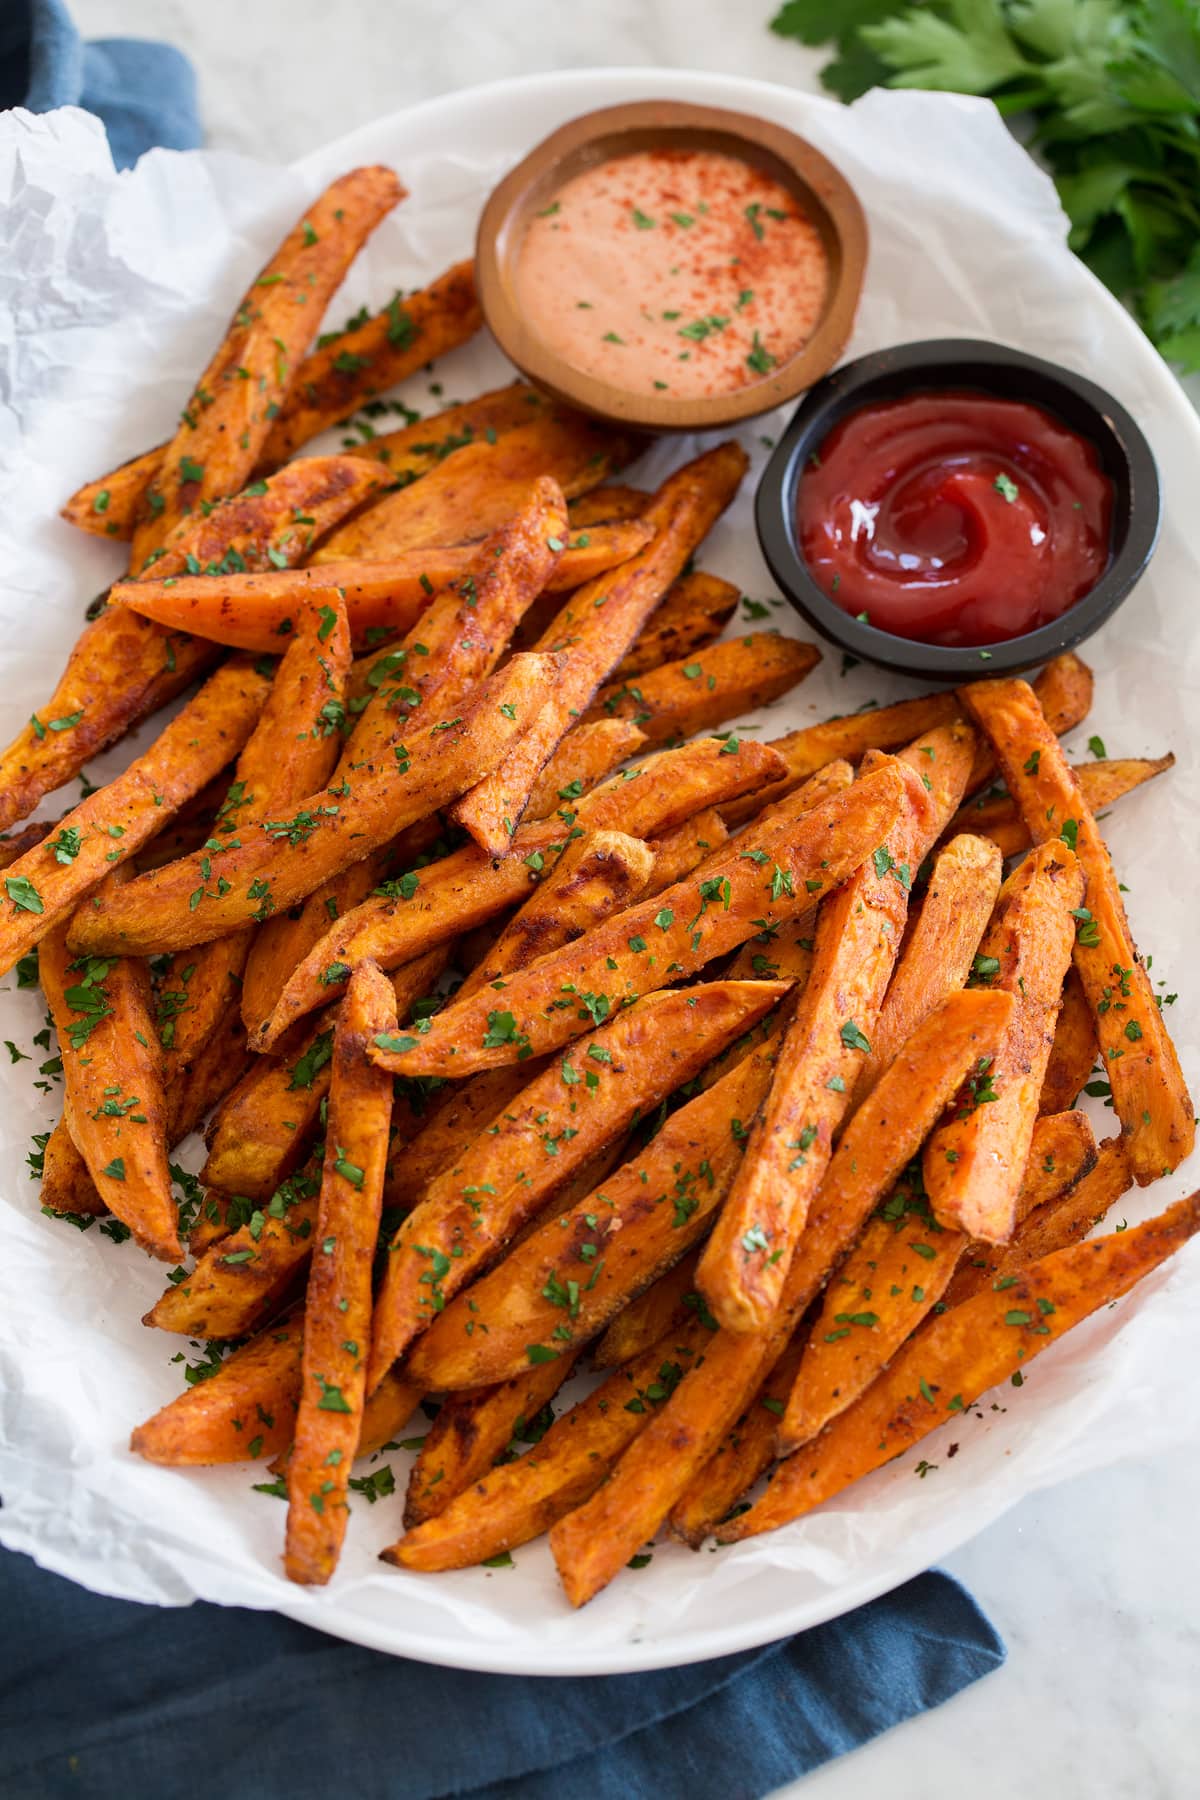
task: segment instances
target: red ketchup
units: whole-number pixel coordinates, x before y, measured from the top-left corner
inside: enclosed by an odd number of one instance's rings
[[[1107,566],[1113,489],[1093,445],[1037,406],[964,391],[944,391],[862,407],[834,427],[800,478],[797,505],[797,537],[802,556],[814,580],[843,610],[895,635],[943,646],[980,646],[1020,636],[1059,617],[1094,586]]]

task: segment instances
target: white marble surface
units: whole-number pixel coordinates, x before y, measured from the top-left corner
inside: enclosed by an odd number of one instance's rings
[[[1006,1636],[1008,1665],[933,1714],[914,1721],[786,1791],[805,1800],[853,1800],[870,1792],[901,1800],[969,1794],[972,1800],[1006,1800],[1023,1787],[1065,1800],[1183,1800],[1200,1792],[1200,1569],[1194,1524],[1200,1493],[1200,1445],[1189,1445],[1146,1466],[1124,1463],[1032,1498],[948,1561]],[[771,38],[764,26],[773,0],[608,0],[589,7],[534,0],[240,0],[74,0],[73,11],[85,35],[126,34],[168,37],[191,55],[198,71],[209,144],[285,160],[385,112],[463,86],[535,70],[633,64],[716,69],[811,86],[821,57]]]

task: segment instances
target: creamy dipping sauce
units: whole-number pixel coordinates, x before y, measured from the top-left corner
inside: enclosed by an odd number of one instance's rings
[[[634,393],[689,398],[726,394],[764,378],[801,348],[821,318],[829,283],[828,262],[819,232],[784,186],[740,158],[713,151],[661,149],[633,152],[588,169],[568,181],[530,222],[518,254],[515,283],[517,303],[548,345],[576,367]]]

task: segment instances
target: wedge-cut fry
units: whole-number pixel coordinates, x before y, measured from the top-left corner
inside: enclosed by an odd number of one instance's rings
[[[495,443],[477,442],[457,452],[415,483],[389,495],[327,539],[313,560],[318,563],[395,557],[402,552],[460,541],[466,528],[476,537],[497,529],[516,510],[531,482],[545,475],[554,478],[568,498],[598,483],[609,468],[627,458],[630,444],[615,432],[569,412],[546,410],[529,423],[500,436]]]
[[[402,1371],[393,1371],[365,1401],[356,1455],[358,1459],[373,1456],[385,1448],[406,1426],[420,1402],[422,1394],[405,1377]]]
[[[238,759],[235,778],[212,828],[224,835],[236,835],[243,820],[276,815],[321,787],[331,775],[340,747],[339,725],[350,646],[345,611],[336,590],[319,606],[309,603],[302,611],[255,729]],[[253,935],[251,930],[177,955],[160,983],[156,1007],[169,1071],[192,1060],[214,1032],[231,1002],[236,1002]],[[164,1018],[167,997],[174,1001]]]
[[[555,403],[523,381],[518,380],[464,402],[454,404],[393,431],[375,432],[361,444],[356,444],[350,453],[385,463],[391,476],[404,485],[435,467],[447,457],[481,439],[499,436],[532,420]],[[459,266],[469,272],[469,264]]]
[[[542,880],[499,936],[489,952],[457,991],[459,1000],[485,988],[502,988],[499,978],[525,967],[551,949],[574,940],[599,922],[632,903],[646,887],[655,865],[655,852],[644,843],[621,832],[585,833],[569,843],[556,862],[551,861]]]
[[[169,1285],[142,1320],[144,1324],[195,1338],[232,1338],[257,1330],[289,1297],[310,1252],[320,1185],[320,1160],[314,1156],[298,1171],[281,1183],[266,1205],[256,1210],[248,1223],[220,1239],[197,1260],[194,1270],[181,1282]]]
[[[90,534],[127,541],[132,535],[138,508],[145,490],[161,465],[165,445],[158,445],[80,487],[61,508],[61,516],[69,523]]]
[[[1195,1112],[1170,1035],[1132,938],[1112,863],[1092,812],[1038,704],[1037,695],[1022,681],[978,683],[963,690],[963,697],[994,745],[1006,783],[1018,804],[1035,844],[1062,838],[1076,850],[1086,882],[1087,918],[1075,940],[1074,959],[1094,1014],[1103,1058],[1112,1085],[1114,1106],[1127,1138],[1135,1180],[1142,1187],[1175,1168],[1194,1146]]]
[[[959,834],[937,851],[919,914],[904,943],[871,1039],[872,1049],[863,1066],[855,1092],[857,1100],[864,1099],[913,1030],[944,997],[965,984],[998,895],[1002,878],[1002,858],[994,844],[970,834]]]
[[[1027,1265],[1002,1292],[989,1289],[936,1318],[898,1354],[888,1370],[808,1447],[780,1467],[762,1499],[722,1530],[722,1542],[738,1541],[801,1516],[913,1445],[1029,1362],[1082,1320],[1116,1300],[1200,1230],[1200,1196],[1192,1194],[1153,1219],[1122,1232],[1065,1248]]]
[[[938,728],[904,752],[904,759],[861,777],[845,798],[887,775],[902,781],[903,810],[850,880],[823,903],[818,916],[812,967],[779,1057],[771,1092],[751,1131],[747,1155],[701,1261],[699,1283],[714,1314],[729,1330],[747,1331],[764,1328],[780,1300],[794,1248],[832,1149],[832,1140],[850,1103],[898,952],[906,920],[912,876],[961,797],[974,749],[974,732],[957,722]]]
[[[623,657],[660,599],[680,574],[690,555],[734,496],[747,466],[745,453],[731,441],[715,448],[675,473],[660,487],[644,517],[656,534],[646,549],[618,570],[580,589],[545,629],[536,649],[570,651],[565,672],[519,756],[514,753],[464,798],[454,815],[484,849],[500,855],[527,807],[532,788],[555,747],[592,698],[598,686]]]
[[[379,1226],[392,1098],[391,1083],[364,1059],[364,1048],[375,1036],[396,1028],[392,985],[370,963],[356,968],[336,1020],[326,1147],[314,1234],[321,1250],[311,1260],[306,1300],[299,1410],[287,1476],[289,1502],[284,1569],[292,1582],[326,1583],[335,1568],[348,1521],[348,1471],[359,1439],[365,1395],[365,1367],[372,1315],[371,1270]]]
[[[531,822],[547,817],[564,805],[569,807],[609,776],[620,763],[636,755],[645,743],[645,734],[628,720],[607,719],[574,728],[563,738],[532,790],[527,814]]]
[[[253,1059],[247,1049],[245,1031],[235,1004],[230,1007],[209,1040],[185,1068],[176,1072],[168,1085],[168,1144],[174,1147],[201,1125],[208,1115],[241,1080]]]
[[[240,657],[221,667],[148,749],[105,787],[96,791],[65,816],[57,831],[12,864],[3,879],[8,902],[0,910],[0,972],[7,970],[119,863],[127,860],[193,795],[238,754],[249,737],[270,688],[267,680]]]
[[[774,1462],[776,1438],[780,1419],[793,1386],[804,1349],[805,1338],[802,1326],[706,1464],[700,1468],[672,1509],[667,1521],[670,1536],[697,1549],[743,1496]]]
[[[405,196],[394,172],[379,166],[354,169],[331,184],[291,231],[242,299],[226,334],[183,409],[177,432],[163,450],[162,462],[137,508],[130,564],[137,571],[185,515],[240,489],[257,463],[278,412],[293,387],[299,361],[328,302],[340,284],[353,257],[379,221]]]
[[[38,1198],[42,1207],[56,1213],[86,1216],[104,1216],[109,1209],[97,1190],[85,1161],[67,1125],[66,1110],[46,1140],[42,1158],[42,1174]]]
[[[1158,759],[1126,759],[1095,762],[1073,766],[1073,772],[1093,813],[1106,809],[1130,792],[1174,766],[1175,757],[1169,754]],[[995,843],[1004,857],[1016,856],[1030,847],[1030,835],[1014,799],[1008,793],[988,793],[964,805],[955,823],[964,830],[976,832]]]
[[[29,824],[17,832],[4,835],[0,840],[0,870],[7,869],[27,851],[42,843],[47,836],[55,832],[61,820],[39,820]]]
[[[331,1010],[324,1013],[296,1047],[280,1058],[255,1058],[244,1078],[230,1091],[208,1127],[208,1157],[200,1178],[211,1188],[265,1203],[307,1154],[310,1136],[329,1090],[333,1044],[333,1016]],[[396,970],[391,980],[397,1016],[406,1019],[414,1001],[430,993],[445,963],[444,949],[438,947]]]
[[[132,1432],[129,1448],[149,1461],[168,1466],[206,1466],[245,1461],[267,1461],[291,1444],[299,1398],[304,1311],[299,1307],[229,1356],[215,1375],[180,1394]]]
[[[699,1253],[698,1249],[689,1253],[618,1313],[592,1348],[590,1355],[592,1366],[599,1369],[614,1368],[629,1362],[657,1343],[671,1327],[672,1321],[687,1317],[687,1310],[708,1314],[702,1298],[695,1289],[695,1274]]]
[[[1065,979],[1062,1000],[1038,1105],[1039,1114],[1056,1114],[1073,1107],[1086,1084],[1099,1052],[1094,1019],[1077,971],[1072,966]]]
[[[609,685],[598,693],[587,718],[621,715],[637,722],[652,743],[692,735],[759,708],[782,696],[809,674],[821,658],[817,646],[775,633],[757,633],[725,641],[705,651]]]
[[[1118,1136],[1102,1141],[1082,1175],[1049,1191],[1056,1174],[1034,1169],[1035,1156],[1031,1155],[1028,1184],[1045,1188],[1036,1205],[1028,1209],[1007,1244],[998,1247],[977,1242],[968,1245],[944,1297],[945,1306],[955,1306],[1040,1257],[1083,1239],[1134,1184],[1123,1139]],[[1038,1134],[1052,1123],[1053,1114],[1039,1120]],[[1083,1118],[1081,1113],[1058,1115],[1059,1120]]]
[[[403,1518],[408,1529],[441,1512],[461,1493],[486,1476],[512,1442],[538,1426],[539,1416],[572,1372],[575,1358],[566,1355],[556,1360],[525,1369],[512,1380],[468,1394],[452,1394],[445,1401],[425,1438],[410,1475]]]
[[[616,1141],[627,1126],[695,1073],[775,1003],[782,991],[776,983],[717,983],[689,991],[652,994],[600,1027],[585,1049],[556,1061],[507,1108],[494,1131],[486,1130],[468,1146],[459,1163],[438,1175],[392,1241],[377,1308],[368,1379],[371,1388],[412,1341],[535,1212],[542,1197],[597,1150]],[[387,1045],[375,1043],[368,1052],[386,1069],[395,1057]],[[507,1030],[508,1014],[493,1013],[495,1033]],[[554,1347],[542,1345],[529,1361],[546,1360]]]
[[[381,634],[403,634],[427,611],[432,593],[468,576],[478,556],[478,544],[456,544],[411,551],[389,560],[332,562],[306,568],[174,577],[170,579],[118,582],[109,593],[111,603],[129,608],[171,629],[198,634],[215,642],[258,652],[277,652],[303,602],[332,588],[342,589],[355,645],[369,645]],[[563,550],[548,575],[547,593],[570,591],[636,554],[649,540],[650,528],[634,522],[565,537]]]
[[[267,1048],[306,1014],[329,1001],[325,972],[335,962],[353,963],[367,955],[384,967],[394,967],[427,945],[447,940],[486,922],[527,895],[532,873],[525,858],[544,853],[563,836],[564,821],[559,817],[519,828],[510,855],[497,863],[472,846],[434,862],[419,874],[415,890],[405,899],[403,889],[372,897],[338,919],[304,957],[287,982],[266,1030],[256,1040]],[[733,753],[716,739],[707,739],[650,757],[609,780],[580,800],[563,803],[574,816],[570,828],[620,829],[646,840],[660,836],[705,808],[769,781],[781,765],[771,750],[742,740]]]
[[[949,997],[941,1014],[927,1020],[850,1123],[829,1165],[777,1308],[766,1330],[738,1334],[721,1329],[707,1347],[703,1369],[687,1374],[643,1436],[626,1453],[607,1484],[586,1506],[556,1527],[550,1542],[570,1602],[578,1606],[609,1582],[644,1540],[652,1537],[783,1352],[803,1310],[825,1281],[831,1266],[856,1235],[873,1204],[907,1162],[982,1041],[993,1041],[1012,1005],[1008,997],[965,993]]]
[[[282,564],[296,565],[306,559],[313,545],[384,486],[384,478],[377,469],[346,456],[333,455],[300,459],[178,524],[148,562],[148,577],[160,581],[192,572],[198,564],[205,578],[220,579],[217,571],[223,568],[252,571]]]
[[[963,710],[954,693],[939,692],[841,717],[800,729],[773,743],[787,764],[789,773],[761,797],[767,804],[787,793],[832,758],[856,761],[870,749],[893,751],[951,721]],[[1034,685],[1054,731],[1062,733],[1077,725],[1090,709],[1093,683],[1090,669],[1073,653],[1066,653],[1045,666]],[[969,792],[988,780],[996,765],[986,745],[980,744],[967,786]],[[730,823],[737,823],[752,815],[759,801],[748,801],[726,811]]]
[[[343,788],[316,793],[289,818],[244,825],[228,847],[191,856],[131,882],[116,896],[74,915],[73,942],[88,953],[108,947],[127,953],[171,951],[224,936],[296,902],[375,846],[461,792],[475,770],[496,763],[507,745],[528,727],[555,675],[554,658],[533,655],[513,658],[501,672],[477,686],[453,717],[422,724],[408,733],[408,742],[395,748],[408,753],[360,776],[347,795]]]
[[[359,327],[327,335],[326,342],[299,364],[287,398],[278,409],[257,463],[262,472],[271,473],[311,436],[342,419],[361,402],[472,336],[482,319],[474,296],[471,264],[458,264],[402,304],[397,300]],[[80,528],[109,538],[130,539],[143,495],[161,467],[168,446],[159,445],[82,487],[62,508],[62,516]],[[453,413],[472,414],[480,428],[508,429],[500,423],[498,395],[488,395],[462,408],[454,408],[414,429],[416,437],[428,440],[423,454],[413,454],[405,443],[392,448],[393,440],[408,439],[409,431],[386,434],[350,449],[350,454],[372,454],[396,475],[419,475],[457,445],[446,440],[461,423],[448,424]]]
[[[674,885],[722,849],[728,843],[730,835],[718,810],[710,807],[652,844],[653,864],[646,892],[659,892]]]
[[[914,1181],[903,1181],[869,1222],[860,1240],[831,1279],[820,1314],[812,1326],[779,1436],[791,1449],[810,1441],[835,1414],[845,1410],[870,1384],[925,1317],[941,1302],[969,1245],[965,1233],[941,1228],[933,1218],[916,1169]],[[1084,1114],[1065,1114],[1066,1131],[1050,1120],[1038,1121],[1016,1210],[1019,1217],[1071,1189],[1096,1161],[1095,1141]]]
[[[736,849],[711,865],[712,873],[702,881],[691,878],[605,922],[572,945],[544,957],[507,984],[504,1011],[513,1021],[512,1037],[499,1043],[488,1022],[493,996],[484,994],[446,1008],[419,1042],[389,1063],[396,1073],[462,1075],[515,1060],[521,1052],[542,1055],[578,1036],[594,1020],[673,979],[684,979],[765,927],[799,910],[805,895],[846,878],[887,837],[900,816],[906,790],[899,770],[884,769],[803,814],[755,836],[762,864]],[[560,1001],[566,991],[579,996],[579,1004],[564,1008]]]
[[[436,1175],[455,1164],[471,1142],[509,1107],[513,1099],[541,1069],[542,1065],[525,1063],[483,1073],[463,1082],[451,1084],[432,1098],[427,1121],[391,1166],[385,1191],[385,1206],[410,1209]]]
[[[614,672],[616,682],[625,683],[639,675],[685,657],[689,653],[704,649],[718,638],[736,608],[740,593],[736,585],[699,570],[681,575],[657,607]]]
[[[435,1516],[423,1522],[382,1553],[382,1559],[401,1567],[430,1571],[467,1567],[535,1538],[596,1490],[627,1446],[647,1427],[684,1373],[694,1367],[712,1339],[709,1330],[697,1318],[680,1324],[634,1361],[617,1370],[587,1398],[561,1415],[536,1447],[536,1452],[490,1471]]]
[[[1083,878],[1077,859],[1064,843],[1051,843],[1031,853],[1005,885],[976,961],[976,979],[1017,997],[1011,1026],[993,1057],[973,1070],[945,1120],[932,1134],[923,1154],[924,1181],[937,1222],[990,1242],[1002,1242],[1012,1233],[1018,1192],[1024,1171],[1075,934],[1073,915],[1083,898]]]
[[[246,1076],[227,1096],[211,1122],[208,1133],[209,1154],[200,1177],[209,1186],[225,1193],[238,1193],[256,1201],[266,1201],[306,1155],[309,1133],[329,1089],[333,1020],[323,1015],[297,1050],[280,1059],[255,1058]]]
[[[599,523],[640,518],[654,497],[650,493],[624,484],[603,484],[572,500],[570,507],[572,527],[585,527]]]
[[[148,972],[142,963],[128,959],[72,959],[59,927],[44,938],[39,957],[40,977],[58,1035],[69,1109],[68,1123],[102,1201],[152,1254],[176,1263],[182,1254],[167,1158],[162,1054],[153,1025]]]
[[[722,1203],[742,1155],[746,1122],[753,1118],[768,1089],[778,1040],[776,1036],[745,1058],[713,1086],[671,1115],[648,1145],[569,1211],[557,1211],[490,1273],[450,1304],[413,1348],[406,1367],[431,1390],[470,1388],[515,1377],[527,1364],[531,1344],[558,1355],[596,1335],[625,1303],[689,1250]]]
[[[297,448],[322,431],[340,422],[365,402],[404,381],[437,358],[470,339],[483,323],[475,292],[472,262],[464,261],[451,266],[425,288],[402,300],[399,295],[361,324],[325,338],[299,365],[289,394],[263,445],[258,467],[269,470],[293,455]]]

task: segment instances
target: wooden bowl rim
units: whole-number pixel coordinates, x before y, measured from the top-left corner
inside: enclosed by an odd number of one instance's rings
[[[849,339],[864,279],[868,248],[867,221],[856,193],[837,167],[813,144],[781,125],[733,110],[654,99],[601,108],[570,121],[546,137],[501,180],[484,206],[476,236],[476,283],[484,317],[503,351],[522,373],[552,397],[608,422],[654,431],[707,431],[755,417],[796,398],[834,365]],[[549,346],[516,306],[513,273],[524,225],[536,202],[585,164],[617,155],[622,138],[630,148],[646,148],[690,137],[710,147],[774,166],[821,231],[832,272],[830,294],[817,328],[793,356],[765,377],[725,395],[673,399],[633,393],[601,377],[580,370]]]

